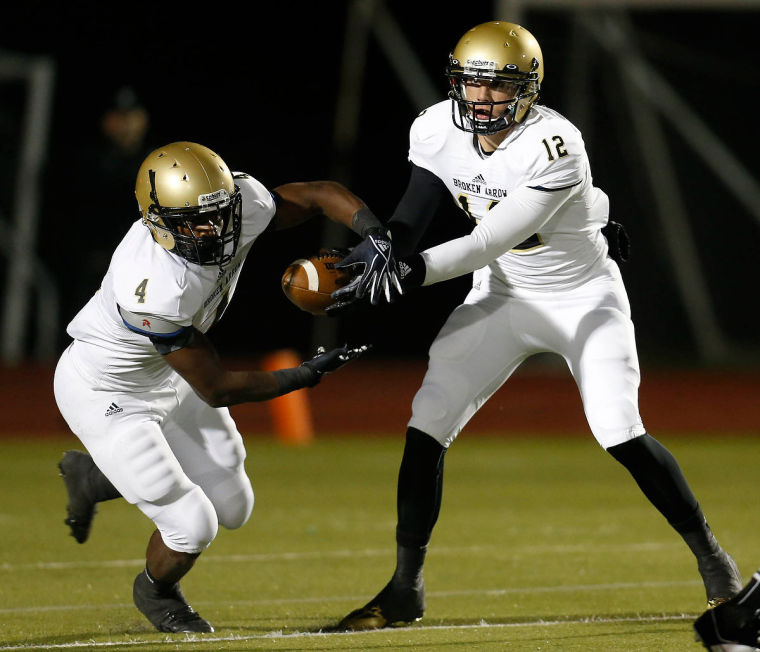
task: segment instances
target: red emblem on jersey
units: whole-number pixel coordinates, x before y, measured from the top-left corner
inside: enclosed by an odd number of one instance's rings
[[[147,319],[143,319],[142,323],[143,327],[151,328],[151,324],[149,320]]]

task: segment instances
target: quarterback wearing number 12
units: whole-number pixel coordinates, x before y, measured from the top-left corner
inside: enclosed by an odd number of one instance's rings
[[[694,554],[710,605],[726,600],[742,589],[735,563],[716,541],[677,463],[668,450],[646,432],[638,410],[639,367],[629,304],[617,264],[609,256],[619,254],[617,240],[608,229],[609,197],[594,185],[581,133],[557,111],[536,103],[545,70],[538,41],[524,27],[508,22],[488,22],[467,30],[451,53],[447,69],[449,99],[429,107],[412,123],[410,139],[411,180],[389,223],[402,291],[474,272],[473,286],[463,303],[453,311],[430,348],[428,371],[414,400],[398,480],[397,567],[390,581],[373,599],[341,620],[339,628],[352,630],[377,628],[421,618],[425,608],[422,566],[441,502],[445,452],[472,416],[530,355],[549,351],[563,357],[578,386],[590,429],[600,445],[629,471],[645,495],[683,539]],[[470,234],[415,253],[440,201],[454,200],[474,224]],[[350,285],[334,293],[336,312],[359,298]],[[383,299],[378,287],[368,293]]]

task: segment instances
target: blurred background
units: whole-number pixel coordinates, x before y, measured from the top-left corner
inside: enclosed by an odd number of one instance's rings
[[[611,197],[611,217],[625,225],[632,242],[632,256],[622,269],[629,292],[642,362],[647,366],[750,370],[760,369],[760,340],[756,323],[757,255],[760,238],[760,169],[755,138],[760,3],[754,0],[586,1],[554,0],[465,4],[368,0],[179,6],[173,3],[50,3],[31,0],[4,10],[0,51],[0,201],[3,365],[53,361],[69,342],[64,327],[97,288],[116,244],[136,217],[134,178],[140,162],[151,149],[175,140],[197,141],[217,151],[232,169],[248,172],[270,187],[292,181],[331,178],[344,182],[386,220],[407,186],[408,129],[421,108],[446,97],[444,70],[449,52],[467,28],[494,18],[519,22],[532,31],[542,46],[546,70],[541,101],[567,115],[584,133],[596,183]],[[469,288],[469,277],[422,290],[395,305],[331,320],[297,311],[280,292],[280,276],[289,262],[328,246],[356,244],[357,238],[316,220],[296,230],[262,237],[247,262],[235,300],[211,336],[225,356],[248,357],[287,346],[307,356],[317,343],[373,342],[375,359],[423,360],[435,333]],[[464,233],[469,225],[453,204],[440,214],[425,246]]]

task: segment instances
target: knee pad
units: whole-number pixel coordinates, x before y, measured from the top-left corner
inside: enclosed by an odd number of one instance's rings
[[[239,484],[239,488],[238,492],[229,496],[217,509],[218,520],[221,525],[227,529],[236,529],[243,526],[248,520],[252,512],[254,504],[254,494],[251,484],[246,477],[246,482]]]
[[[429,434],[434,439],[444,447],[448,447],[456,437],[461,429],[467,406],[464,400],[470,398],[470,392],[467,380],[452,373],[448,378],[446,384],[425,381],[415,396],[412,403],[412,416],[408,425]]]
[[[250,481],[242,465],[233,473],[219,470],[209,473],[198,479],[198,482],[213,505],[217,515],[218,523],[227,529],[237,529],[246,523],[252,511],[254,504],[254,494]]]
[[[413,399],[412,406],[413,417],[416,421],[429,423],[430,427],[424,430],[419,428],[425,432],[436,431],[439,424],[449,422],[450,406],[450,401],[448,400],[447,391],[442,387],[429,383],[431,384],[425,384],[418,390]]]
[[[189,553],[199,553],[206,549],[216,536],[218,529],[218,518],[213,505],[209,499],[199,487],[195,487],[180,498],[169,504],[157,507],[154,514],[147,513],[151,517],[159,531],[166,546],[175,551]]]
[[[229,502],[224,507],[217,512],[220,525],[227,529],[236,529],[242,527],[248,520],[252,512],[254,501],[254,494],[249,484],[248,487],[241,490],[239,494],[231,497]]]

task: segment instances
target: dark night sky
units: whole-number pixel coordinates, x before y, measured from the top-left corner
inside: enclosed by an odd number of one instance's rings
[[[45,172],[39,253],[61,281],[64,321],[69,319],[98,283],[111,250],[134,217],[133,178],[144,153],[173,140],[196,140],[219,152],[231,167],[248,172],[270,186],[292,181],[332,177],[340,161],[330,146],[344,35],[345,3],[249,3],[242,9],[230,4],[189,9],[189,3],[117,4],[124,14],[89,3],[70,3],[54,9],[42,2],[28,2],[3,15],[1,50],[51,56],[56,62],[56,89],[50,148]],[[642,356],[662,356],[679,361],[692,359],[694,349],[655,218],[614,63],[598,50],[592,58],[594,129],[584,130],[596,183],[610,195],[613,215],[625,223],[634,242],[633,259],[622,271],[629,289]],[[632,11],[638,47],[759,179],[754,143],[758,53],[760,12]],[[754,217],[730,195],[669,127],[665,130],[722,328],[731,339],[757,348],[758,336],[747,318],[758,276],[754,263],[760,232]],[[289,305],[279,290],[279,276],[292,259],[313,253],[321,243],[321,224],[274,235],[249,257],[237,296],[214,338],[225,354],[254,353],[282,345],[307,350],[312,318]],[[406,185],[408,130],[416,112],[375,41],[371,41],[362,91],[361,131],[347,183],[382,217],[389,216]],[[374,340],[378,356],[422,355],[450,309],[466,291],[467,279],[425,290],[407,304],[359,314],[340,323],[340,338]],[[487,8],[462,11],[425,11],[394,0],[387,4],[443,97],[447,86],[441,74],[449,51],[467,28],[493,18]],[[577,72],[570,69],[571,25],[567,11],[527,12],[522,21],[542,43],[546,69],[542,102],[562,111]],[[109,168],[103,165],[99,119],[123,85],[132,86],[151,117],[144,152]],[[11,213],[14,147],[10,136],[17,129],[21,90],[8,84],[1,102],[4,182],[0,211]],[[454,212],[441,216],[443,238],[460,233],[465,221]]]

